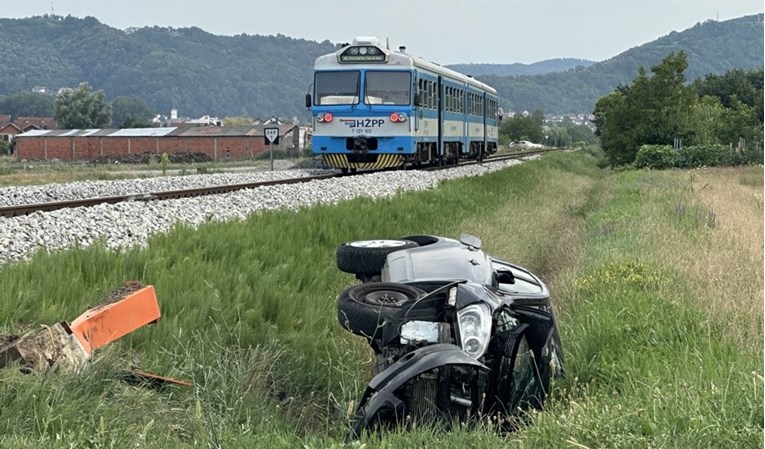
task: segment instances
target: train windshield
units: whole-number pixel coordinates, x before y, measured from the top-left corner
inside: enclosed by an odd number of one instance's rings
[[[359,101],[359,87],[360,71],[334,71],[332,72],[317,72],[315,75],[315,105],[344,105],[357,104]]]
[[[379,71],[367,71],[365,75],[365,104],[407,105],[410,104],[410,100],[411,72]]]

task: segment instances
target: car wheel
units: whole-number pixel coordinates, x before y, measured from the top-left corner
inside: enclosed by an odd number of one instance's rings
[[[425,295],[424,291],[418,288],[403,284],[393,283],[379,283],[375,282],[357,285],[345,290],[338,298],[338,319],[342,327],[355,334],[371,339],[383,323],[397,317],[401,312],[404,305]]]
[[[387,255],[393,252],[418,246],[417,243],[406,240],[394,240],[382,239],[380,240],[362,240],[349,242],[339,245],[336,251],[336,264],[338,269],[345,272],[368,277],[379,275],[385,263]]]

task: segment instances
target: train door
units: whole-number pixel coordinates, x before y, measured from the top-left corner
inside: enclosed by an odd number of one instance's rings
[[[461,116],[462,124],[462,141],[463,139],[462,148],[464,154],[469,155],[470,151],[470,137],[469,120],[467,100],[468,98],[468,85],[464,85],[462,88],[461,96],[459,104],[460,104],[460,108],[459,112]]]
[[[444,107],[443,98],[443,89],[444,89],[442,76],[438,76],[437,85],[437,96],[436,100],[437,114],[437,150],[439,159],[444,160],[445,158],[445,148],[443,136],[444,120],[443,105]]]
[[[419,121],[422,108],[421,101],[422,103],[420,84],[421,86],[421,82],[416,72],[414,72],[413,82],[412,87],[412,95],[413,99],[412,103],[413,107],[412,112],[413,129],[412,130],[416,139],[417,136],[417,132],[419,128]]]
[[[485,154],[486,154],[488,142],[487,141],[488,138],[487,133],[487,101],[486,92],[484,92],[482,96],[482,116],[483,128],[482,147],[479,151],[479,155],[478,159],[482,160]]]

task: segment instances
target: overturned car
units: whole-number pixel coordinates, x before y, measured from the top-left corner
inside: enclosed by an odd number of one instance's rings
[[[551,377],[563,375],[563,354],[558,330],[546,285],[530,272],[516,265],[496,259],[484,253],[478,238],[464,234],[459,240],[421,235],[392,240],[369,240],[348,242],[338,246],[336,254],[337,267],[342,271],[354,274],[362,283],[346,289],[338,298],[338,319],[345,329],[367,339],[376,356],[375,374],[359,403],[351,434],[354,438],[370,427],[429,422],[450,425],[453,421],[463,422],[480,417],[493,417],[508,431],[515,425],[518,410],[541,407],[549,390]]]

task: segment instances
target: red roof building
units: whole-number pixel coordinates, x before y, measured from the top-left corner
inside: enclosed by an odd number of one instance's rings
[[[18,133],[19,135],[22,131],[18,126],[13,123],[7,123],[4,125],[0,125],[0,140],[3,141],[11,142]]]
[[[23,131],[27,132],[26,131],[34,129],[43,129],[41,130],[56,129],[56,122],[54,118],[50,117],[18,117],[12,122],[15,124]]]
[[[260,153],[268,149],[264,135],[264,128],[269,125],[255,125],[240,127],[220,127],[216,126],[109,129],[56,130],[31,130],[17,136],[15,153],[19,160],[48,160],[52,159],[88,161],[106,157],[112,157],[146,153],[157,154],[198,153],[203,154],[212,161],[225,160],[242,160],[254,158]],[[293,124],[276,126],[279,130],[279,143],[276,147],[283,150],[294,151],[299,150],[299,127]]]

